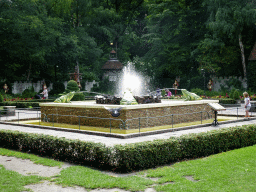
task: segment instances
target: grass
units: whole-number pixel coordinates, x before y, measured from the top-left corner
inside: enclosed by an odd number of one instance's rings
[[[7,170],[1,165],[0,166],[0,191],[5,192],[11,192],[24,191],[28,189],[24,188],[25,185],[34,184],[39,182],[44,178],[37,176],[24,176],[18,173],[13,171]]]
[[[115,177],[99,172],[101,171],[91,169],[86,167],[78,166],[73,166],[75,167],[70,167],[65,169],[61,171],[61,175],[57,176],[55,180],[54,181],[65,186],[70,186],[77,185],[83,187],[87,189],[106,188],[119,188],[134,191],[144,191],[147,187],[148,186],[154,184],[155,182],[149,179],[144,178],[137,176]]]
[[[28,124],[44,126],[48,126],[52,127],[54,124],[54,127],[64,128],[75,129],[79,129],[79,126],[77,125],[64,124],[60,123],[55,123],[36,121],[27,121],[22,123]],[[94,131],[101,132],[110,132],[110,128],[93,127],[89,126],[80,126],[80,130]],[[139,129],[130,129],[126,130],[120,129],[111,129],[111,133],[122,134],[126,134],[139,133]],[[141,128],[140,131],[141,132],[155,131],[158,130],[168,129],[172,128],[172,126],[170,125],[164,125],[166,126],[161,126],[145,128]],[[189,122],[177,124],[175,124],[174,123],[173,128],[185,127],[186,126],[200,125],[201,123],[201,121],[196,121],[194,122]],[[203,119],[202,124],[206,124],[214,122],[213,121],[213,119],[207,119],[209,120],[204,120]],[[225,121],[230,120],[230,119],[223,117],[221,118],[219,118],[218,121]]]
[[[139,172],[132,176],[118,177],[111,176],[107,174],[97,170],[82,166],[72,166],[62,170],[60,175],[53,177],[52,180],[64,186],[72,186],[77,185],[87,189],[104,188],[119,188],[132,191],[144,191],[146,188],[153,187],[158,191],[168,192],[171,191],[194,191],[198,192],[203,191],[240,191],[255,191],[256,183],[255,184],[256,176],[256,163],[255,159],[256,149],[256,145],[248,147],[234,150],[209,156],[204,158],[179,162],[172,165],[168,165],[154,169],[151,169]],[[42,178],[35,176],[23,176],[15,172],[6,170],[0,164],[0,191],[20,191],[25,189],[21,188],[27,184],[39,182]],[[11,155],[15,155],[16,151],[4,150],[0,150]],[[188,180],[185,176],[191,176],[194,180]],[[159,178],[155,181],[151,180],[150,178]],[[26,154],[30,158],[34,155]]]
[[[4,149],[5,148],[0,148],[0,155],[5,156],[11,156],[23,159],[28,159],[35,163],[35,164],[39,164],[47,166],[54,167],[56,166],[61,167],[63,164],[63,162],[61,162],[54,160],[37,156],[32,154],[24,153],[16,151]]]
[[[256,176],[256,160],[255,162],[256,144],[254,146],[238,149],[214,155],[204,158],[176,163],[174,165],[167,167],[168,166],[163,167],[153,170],[153,169],[145,171],[148,177],[159,177],[161,178],[157,181],[159,184],[172,181],[174,184],[163,185],[159,185],[155,187],[157,191],[219,191],[233,191],[255,191],[256,183],[255,184]],[[191,176],[197,181],[195,182],[187,180],[184,176]]]

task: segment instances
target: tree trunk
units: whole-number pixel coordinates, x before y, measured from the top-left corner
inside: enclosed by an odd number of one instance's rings
[[[242,36],[240,32],[239,37],[239,43],[241,51],[242,63],[244,75],[244,78],[248,79],[247,78],[246,69],[245,58],[244,51],[244,47],[242,41]]]

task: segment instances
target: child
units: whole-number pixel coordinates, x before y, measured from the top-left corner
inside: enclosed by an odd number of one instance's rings
[[[243,95],[245,98],[244,100],[245,104],[245,110],[246,114],[245,117],[249,117],[249,111],[251,107],[249,95],[247,92],[244,92]]]
[[[44,95],[44,99],[48,99],[48,91],[46,87],[45,87],[42,93],[40,93]]]

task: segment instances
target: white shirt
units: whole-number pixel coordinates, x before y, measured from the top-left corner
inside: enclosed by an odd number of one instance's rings
[[[247,96],[244,100],[245,104],[245,106],[251,107],[250,100],[249,96],[248,98]]]

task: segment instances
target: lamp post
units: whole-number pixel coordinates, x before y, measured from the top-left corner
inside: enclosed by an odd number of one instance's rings
[[[201,69],[201,73],[202,73],[204,78],[204,82],[203,86],[204,88],[204,97],[205,95],[205,73],[204,69]]]

